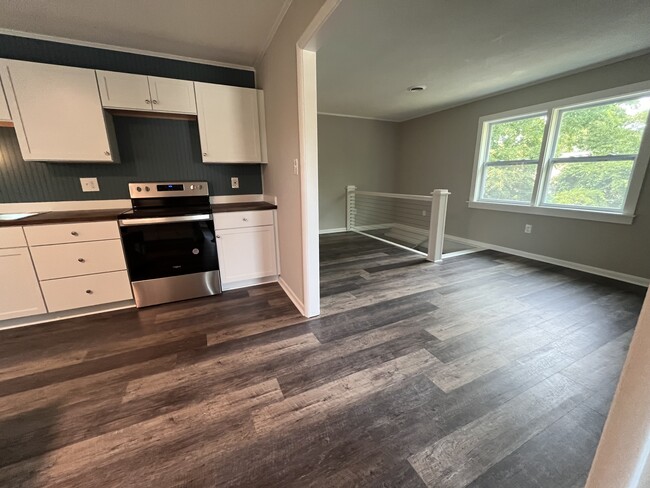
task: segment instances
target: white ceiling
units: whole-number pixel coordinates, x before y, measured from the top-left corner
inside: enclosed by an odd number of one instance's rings
[[[265,50],[291,0],[114,0],[0,0],[0,28],[126,48],[247,66],[252,66]]]
[[[319,112],[402,121],[510,89],[604,62],[650,48],[650,0],[344,0],[327,24],[319,40],[318,63],[318,94]],[[418,93],[407,93],[407,86],[425,84],[428,90]]]

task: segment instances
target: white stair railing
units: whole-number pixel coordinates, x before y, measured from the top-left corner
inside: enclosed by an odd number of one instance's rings
[[[447,204],[450,192],[444,189],[436,189],[429,195],[416,195],[361,191],[351,184],[347,189],[346,210],[347,208],[346,225],[347,230],[368,236],[424,256],[430,261],[438,262],[442,260]]]

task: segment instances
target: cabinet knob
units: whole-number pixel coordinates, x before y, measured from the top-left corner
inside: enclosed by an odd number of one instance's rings
[[[86,294],[93,294],[93,291],[89,289],[87,289],[86,292]]]
[[[156,99],[152,100],[153,105],[154,104],[158,104],[159,103],[158,100],[154,100]]]
[[[248,220],[248,218],[243,218],[243,221],[247,222]]]
[[[71,235],[77,237],[79,235],[78,232],[74,231],[73,232],[72,230]]]
[[[205,152],[204,151],[203,156],[207,156],[207,152]]]
[[[220,235],[216,235],[216,238],[221,238],[221,236]]]
[[[83,263],[85,262],[85,259],[83,258],[78,258],[78,262]]]
[[[151,100],[147,99],[145,99],[145,103],[148,104],[152,103],[151,102]]]
[[[107,156],[110,156],[110,152],[109,151],[105,151],[105,153],[103,153]]]

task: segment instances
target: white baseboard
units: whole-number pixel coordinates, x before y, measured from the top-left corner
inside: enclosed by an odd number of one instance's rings
[[[278,275],[266,276],[268,277],[259,278],[244,280],[236,282],[228,283],[222,283],[222,287],[223,291],[227,291],[232,290],[249,287],[276,282],[278,281]]]
[[[124,301],[72,310],[59,312],[49,313],[15,319],[0,321],[0,330],[9,329],[46,323],[85,316],[125,309],[130,308],[135,308],[135,304],[134,300],[126,300]]]
[[[280,276],[278,280],[279,284],[293,303],[302,315],[306,317],[305,309],[304,305],[284,279]]]
[[[445,234],[445,238],[460,243],[484,249],[488,249],[502,252],[513,255],[564,267],[633,284],[645,287],[649,287],[650,279],[596,267],[579,263],[568,261],[547,256],[528,252],[488,243]]]
[[[329,234],[338,233],[347,232],[347,228],[333,228],[329,229],[323,229],[319,231],[319,234],[323,235],[324,234]]]

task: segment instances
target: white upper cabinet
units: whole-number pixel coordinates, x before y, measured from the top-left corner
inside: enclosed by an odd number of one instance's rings
[[[10,113],[1,81],[0,84],[0,122],[11,121],[11,117]]]
[[[23,159],[41,161],[57,161],[112,162],[116,156],[107,128],[107,123],[100,99],[94,70],[10,60],[0,61],[2,69],[0,74],[11,113],[15,114],[13,120]]]
[[[262,161],[257,90],[223,85],[218,85],[195,82],[198,121],[203,163],[258,163]]]
[[[190,81],[148,76],[150,92],[152,97],[153,110],[159,112],[164,112],[190,114],[195,114],[197,113],[194,89],[194,82]]]
[[[102,102],[104,108],[189,114],[196,114],[196,107],[193,82],[189,81],[155,77],[133,74],[96,70],[98,83]]]
[[[105,108],[125,109],[136,110],[151,110],[151,98],[147,76],[132,74],[96,70],[98,84],[100,92],[102,104]]]

